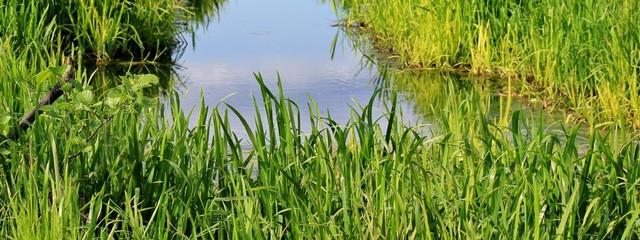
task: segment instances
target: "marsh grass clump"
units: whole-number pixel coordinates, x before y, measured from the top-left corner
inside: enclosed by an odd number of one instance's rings
[[[591,124],[618,122],[619,118],[625,119],[629,127],[640,127],[639,92],[637,88],[640,47],[640,32],[637,27],[640,16],[640,4],[636,1],[558,1],[552,0],[530,1],[478,1],[442,0],[425,2],[416,0],[395,1],[346,0],[334,2],[346,10],[341,16],[348,22],[361,22],[372,34],[371,40],[373,47],[394,53],[403,67],[425,69],[454,69],[466,74],[498,76],[504,79],[517,79],[520,84],[516,92],[544,102],[549,109],[564,108],[576,112],[579,118]]]
[[[88,61],[105,64],[111,61],[152,61],[165,62],[171,59],[174,52],[182,44],[179,37],[182,33],[190,31],[189,22],[193,19],[206,20],[204,15],[209,14],[219,5],[220,1],[201,1],[185,3],[173,0],[151,1],[146,0],[126,1],[100,1],[78,0],[48,2],[11,0],[4,2],[1,12],[3,29],[0,34],[4,38],[11,39],[13,49],[21,49],[25,51],[33,51],[29,58],[35,58],[43,54],[64,52],[68,54],[73,48]],[[198,16],[190,11],[199,8]]]
[[[172,68],[176,66],[175,61],[186,45],[185,37],[194,31],[198,24],[202,24],[210,18],[224,2],[224,0],[182,1],[171,0],[153,1],[148,0],[118,1],[69,0],[65,1],[33,1],[11,0],[0,3],[0,48],[1,68],[14,68],[2,72],[0,79],[24,85],[34,85],[30,87],[21,86],[13,96],[23,96],[23,90],[33,95],[35,86],[49,86],[55,84],[49,78],[34,84],[29,77],[52,66],[58,66],[66,56],[72,56],[78,63],[78,73],[80,77],[98,88],[109,88],[118,84],[118,76],[128,71],[118,71],[118,74],[109,73],[113,68],[126,69],[133,73],[138,69],[145,69],[138,74],[159,73],[163,87],[171,87],[176,75]]]
[[[178,57],[184,44],[184,35],[193,30],[197,20],[207,21],[206,14],[213,14],[224,1],[216,0],[194,1],[177,1],[173,0],[155,1],[138,0],[134,1],[94,1],[84,0],[62,1],[33,1],[11,0],[0,3],[0,90],[3,94],[0,104],[0,117],[7,126],[14,125],[40,98],[59,79],[52,66],[60,66],[65,57],[73,57],[78,64],[77,74],[80,85],[93,85],[95,93],[106,92],[111,88],[120,84],[120,76],[130,72],[141,74],[152,73],[160,77],[160,84],[155,85],[156,89],[146,89],[147,93],[155,96],[159,92],[172,87],[176,78],[174,58]]]

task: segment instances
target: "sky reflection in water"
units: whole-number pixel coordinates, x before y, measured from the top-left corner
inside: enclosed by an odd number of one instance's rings
[[[240,111],[244,117],[252,122],[254,109],[251,95],[260,96],[259,87],[253,76],[254,72],[260,72],[268,85],[275,91],[278,72],[281,78],[285,95],[299,104],[303,120],[308,118],[307,104],[309,94],[316,102],[324,115],[329,110],[333,119],[342,124],[346,123],[350,115],[350,105],[355,107],[354,100],[364,105],[368,102],[375,88],[370,81],[375,70],[361,71],[361,54],[348,46],[348,42],[339,40],[335,56],[331,60],[330,54],[332,42],[339,29],[331,26],[337,21],[330,3],[325,4],[310,0],[232,0],[223,6],[218,19],[211,22],[208,28],[199,30],[196,34],[195,49],[188,47],[180,61],[183,68],[181,74],[186,82],[186,89],[182,96],[182,104],[187,110],[200,102],[200,89],[202,88],[207,106],[215,106],[229,94],[235,94],[224,100]],[[240,124],[234,117],[231,128],[242,137],[246,137]],[[406,118],[411,119],[409,110],[403,107]],[[303,131],[309,129],[309,124],[303,122]]]

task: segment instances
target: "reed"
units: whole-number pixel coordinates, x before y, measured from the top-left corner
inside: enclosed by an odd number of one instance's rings
[[[310,116],[301,116],[298,103],[289,100],[279,87],[275,92],[265,86],[260,75],[255,76],[263,94],[255,98],[256,112],[253,120],[243,118],[232,106],[212,107],[201,104],[199,108],[184,113],[175,94],[167,105],[145,96],[141,90],[157,82],[152,75],[132,76],[104,96],[93,96],[91,89],[76,89],[65,103],[47,109],[29,132],[3,152],[4,160],[12,162],[12,177],[16,187],[1,192],[0,229],[2,235],[14,238],[155,238],[377,238],[507,238],[524,236],[532,238],[638,238],[638,228],[640,169],[638,163],[639,146],[636,140],[615,146],[615,135],[627,133],[613,131],[606,135],[592,132],[587,151],[579,151],[577,127],[567,128],[558,133],[548,132],[546,123],[529,120],[521,111],[512,114],[507,127],[500,127],[496,120],[487,116],[479,93],[449,94],[436,123],[440,129],[427,138],[417,126],[404,126],[401,113],[392,100],[387,107],[388,115],[373,119],[372,110],[376,103],[377,93],[365,106],[355,107],[348,123],[337,123],[328,115],[322,115],[311,98],[308,105]],[[230,117],[238,117],[246,129],[251,147],[247,149],[230,129]],[[302,120],[311,122],[311,132],[302,132],[299,127]],[[198,117],[196,125],[188,126],[190,116]]]
[[[374,48],[394,53],[403,67],[425,69],[455,69],[477,75],[489,75],[509,79],[519,79],[517,93],[545,102],[548,109],[569,109],[589,124],[614,123],[623,118],[629,127],[640,127],[637,89],[638,77],[640,34],[636,25],[640,18],[638,1],[561,1],[551,0],[529,1],[468,1],[454,0],[420,1],[416,0],[398,1],[344,0],[334,2],[346,11],[339,14],[346,22],[363,22],[372,33],[372,43]]]
[[[150,1],[152,0],[118,1],[71,0],[52,2],[12,0],[0,3],[0,23],[3,27],[0,31],[0,54],[6,64],[21,64],[24,71],[39,72],[50,66],[59,65],[66,56],[74,57],[78,63],[79,74],[89,76],[81,78],[97,87],[112,86],[119,76],[106,74],[116,68],[133,69],[137,68],[156,69],[163,74],[162,82],[164,87],[171,86],[176,75],[170,71],[175,65],[175,58],[179,57],[186,44],[186,37],[193,33],[198,24],[206,24],[225,0],[178,1],[174,0]]]
[[[178,57],[185,42],[184,37],[193,31],[198,21],[207,21],[205,15],[214,13],[225,0],[181,1],[170,0],[158,1],[137,0],[133,1],[102,1],[82,0],[49,2],[35,1],[11,0],[0,3],[0,78],[3,97],[0,101],[0,116],[7,125],[13,125],[21,116],[37,102],[46,88],[55,85],[58,78],[50,66],[59,66],[67,56],[73,57],[78,63],[78,78],[81,85],[93,85],[95,91],[105,91],[119,83],[119,76],[128,72],[153,73],[161,77],[159,86],[163,89],[171,88],[176,78],[174,58]],[[157,94],[157,90],[146,90],[151,94]]]

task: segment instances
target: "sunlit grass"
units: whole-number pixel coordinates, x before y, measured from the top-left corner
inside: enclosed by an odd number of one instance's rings
[[[449,94],[438,117],[439,132],[427,138],[415,126],[405,126],[394,102],[387,105],[388,115],[373,119],[374,94],[370,103],[354,109],[349,122],[339,123],[320,113],[311,99],[308,105],[310,116],[301,116],[299,104],[289,100],[279,87],[275,92],[266,87],[258,74],[262,94],[256,97],[255,119],[244,119],[229,105],[227,110],[202,105],[186,114],[181,108],[176,94],[167,105],[150,102],[140,93],[128,97],[124,89],[138,89],[145,86],[134,84],[150,80],[134,76],[119,90],[105,98],[84,99],[82,89],[61,106],[66,118],[56,117],[57,110],[48,109],[35,126],[2,156],[11,163],[15,189],[8,188],[0,194],[3,203],[1,223],[2,235],[17,238],[148,238],[159,239],[189,237],[222,238],[433,238],[437,239],[482,238],[632,238],[638,236],[640,166],[637,161],[640,150],[637,140],[611,147],[608,136],[592,135],[586,153],[579,153],[576,141],[578,127],[567,128],[560,134],[547,133],[545,123],[529,120],[519,111],[510,116],[509,127],[500,127],[486,115],[477,92],[461,98]],[[229,117],[239,117],[247,132],[251,149],[247,150],[231,130]],[[300,121],[310,121],[310,132],[301,132]],[[188,126],[189,114],[198,118],[196,124]],[[70,112],[64,108],[86,109]]]
[[[520,87],[517,92],[543,101],[548,108],[567,108],[575,111],[581,120],[593,125],[605,122],[615,123],[621,118],[627,122],[628,127],[640,127],[639,92],[637,88],[640,50],[640,32],[637,27],[640,5],[638,1],[558,1],[552,0],[530,1],[464,1],[452,0],[422,1],[417,0],[395,1],[346,0],[335,2],[348,12],[340,14],[347,22],[360,21],[373,32],[373,46],[378,49],[388,50],[395,53],[404,67],[427,69],[455,69],[473,74],[498,76],[502,78],[518,79]]]
[[[35,60],[44,55],[67,53],[75,49],[80,52],[80,56],[92,61],[105,64],[112,60],[120,60],[124,61],[137,60],[156,61],[160,58],[171,58],[172,51],[181,44],[176,36],[190,30],[187,26],[192,19],[207,21],[204,15],[216,10],[222,1],[191,1],[185,2],[173,0],[153,1],[142,0],[130,1],[99,1],[83,0],[48,2],[12,0],[2,3],[0,13],[2,28],[0,35],[3,39],[11,39],[12,49],[31,52],[29,57]]]
[[[4,167],[0,177],[0,236],[13,239],[163,239],[188,238],[223,239],[298,239],[304,238],[393,239],[591,238],[638,239],[640,205],[640,148],[637,136],[622,129],[611,130],[604,135],[592,130],[585,150],[577,143],[579,126],[568,127],[560,124],[561,133],[549,133],[547,122],[519,111],[512,114],[505,109],[498,118],[486,114],[491,102],[477,85],[459,87],[460,82],[443,83],[427,79],[434,88],[417,88],[433,94],[422,98],[426,103],[422,111],[431,115],[438,130],[425,135],[423,127],[405,124],[394,92],[376,91],[369,102],[354,106],[349,122],[339,122],[321,113],[311,98],[306,104],[289,100],[281,87],[269,90],[259,74],[255,77],[262,90],[254,100],[256,111],[253,119],[242,117],[231,105],[207,106],[203,98],[198,108],[181,109],[179,94],[171,91],[166,101],[143,92],[162,81],[155,76],[125,74],[109,88],[88,84],[93,75],[81,67],[76,79],[63,97],[51,106],[43,107],[37,121],[16,141],[0,139],[0,160]],[[0,9],[2,16],[14,16],[35,6],[41,14],[21,14],[30,18],[0,18],[15,27],[0,30],[0,136],[5,136],[26,110],[33,106],[58,76],[41,74],[60,65],[63,54],[81,56],[92,52],[111,59],[119,47],[139,44],[137,37],[129,36],[126,44],[110,39],[111,35],[91,34],[69,52],[57,41],[65,37],[48,18],[43,3],[34,2]],[[98,16],[105,11],[115,13],[118,9],[97,8],[85,23],[111,33],[122,32]],[[230,118],[240,118],[249,139],[239,139],[232,129]],[[484,53],[474,56],[477,71],[495,68]],[[372,112],[380,98],[386,115],[378,118]],[[398,88],[417,89],[413,82],[407,81]],[[310,123],[311,129],[304,133],[299,126]],[[303,108],[309,109],[307,116],[301,114]]]
[[[153,0],[118,1],[71,0],[49,2],[36,1],[11,0],[0,3],[0,57],[5,68],[9,65],[21,65],[22,71],[38,72],[50,66],[59,65],[66,56],[74,57],[79,66],[79,74],[88,76],[82,78],[99,86],[109,86],[117,76],[105,76],[104,71],[129,64],[134,68],[142,66],[149,68],[172,68],[175,64],[175,59],[186,45],[185,37],[192,33],[198,24],[206,24],[209,19],[225,1],[219,0],[186,1],[168,0],[157,1]],[[28,84],[31,82],[11,74],[6,74],[1,78]],[[168,77],[162,79],[165,87],[174,83]]]

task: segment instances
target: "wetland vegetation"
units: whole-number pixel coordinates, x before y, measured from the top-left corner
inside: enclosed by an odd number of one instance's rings
[[[174,74],[134,74],[132,64],[143,69],[172,64],[182,44],[181,34],[207,22],[224,3],[214,0],[188,1],[96,1],[70,0],[53,3],[13,0],[0,3],[0,156],[3,168],[0,178],[0,236],[13,239],[277,239],[326,238],[369,239],[461,239],[526,238],[537,239],[638,239],[640,232],[640,144],[636,131],[638,52],[637,3],[629,1],[602,2],[508,1],[488,2],[335,0],[337,14],[347,23],[357,21],[356,27],[366,29],[351,37],[363,51],[387,52],[400,63],[391,68],[382,67],[383,55],[371,57],[380,69],[379,87],[369,101],[353,106],[349,122],[339,123],[320,110],[312,98],[305,103],[289,100],[281,85],[269,89],[260,73],[254,76],[261,92],[252,100],[256,110],[253,118],[243,117],[232,105],[207,106],[203,97],[197,109],[181,109],[179,93],[172,89]],[[78,60],[76,78],[63,86],[66,94],[52,105],[42,107],[37,120],[16,140],[4,137],[66,71],[62,60],[68,55]],[[574,111],[588,128],[585,146],[579,143],[581,125],[563,121],[548,123],[545,113],[511,109],[513,92]],[[425,133],[424,126],[406,124],[398,102],[406,96],[433,122],[434,129]],[[231,129],[231,118],[237,116],[248,134],[249,150]],[[436,73],[395,72],[407,68],[431,68],[465,73],[466,77]],[[99,71],[111,65],[125,66],[119,76]],[[387,113],[379,118],[372,113],[376,102],[381,102]],[[497,97],[491,84],[498,84],[505,96]],[[153,87],[164,84],[162,100]],[[301,130],[302,121],[311,124],[310,131]],[[500,114],[488,114],[496,106]],[[559,131],[549,131],[551,125],[558,126]]]
[[[637,27],[640,17],[640,2],[631,0],[617,1],[592,0],[588,1],[568,1],[546,0],[527,1],[511,0],[484,1],[441,0],[427,2],[416,0],[390,1],[361,0],[343,0],[341,6],[349,11],[342,16],[348,24],[356,22],[368,29],[372,36],[370,43],[382,51],[392,54],[403,67],[415,69],[436,69],[499,78],[502,82],[514,84],[510,94],[523,95],[541,102],[549,109],[563,109],[573,113],[577,121],[583,121],[590,125],[610,125],[623,120],[634,129],[640,127],[638,98],[640,100],[638,88],[640,64],[640,31]]]

